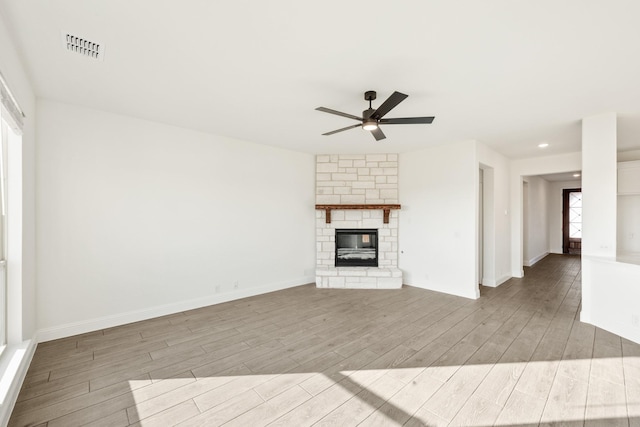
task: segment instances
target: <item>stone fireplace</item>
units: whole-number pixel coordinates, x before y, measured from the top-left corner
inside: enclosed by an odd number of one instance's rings
[[[400,288],[402,284],[402,274],[398,267],[398,218],[400,206],[398,202],[398,154],[368,154],[364,155],[316,155],[316,273],[316,286],[323,288]],[[348,230],[347,234],[356,235],[360,246],[351,247],[351,254],[347,255],[348,251],[342,251],[346,258],[369,258],[374,248],[377,263],[355,262],[342,263],[338,251],[342,246],[340,230]],[[371,242],[375,233],[375,247]]]

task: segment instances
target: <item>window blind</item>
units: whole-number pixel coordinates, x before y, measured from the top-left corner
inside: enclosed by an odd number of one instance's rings
[[[11,92],[1,72],[0,73],[0,102],[9,116],[10,120],[6,121],[19,133],[22,133],[23,125],[23,120],[25,116],[18,104],[15,98]]]

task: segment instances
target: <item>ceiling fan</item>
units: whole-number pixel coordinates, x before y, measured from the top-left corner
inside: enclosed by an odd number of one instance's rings
[[[325,133],[322,135],[330,135],[361,126],[364,129],[370,131],[377,141],[387,138],[379,126],[383,124],[428,124],[432,123],[435,117],[388,118],[383,118],[386,114],[394,108],[401,102],[409,96],[396,91],[375,110],[371,107],[371,102],[376,99],[376,91],[367,91],[364,95],[365,100],[369,102],[369,108],[363,112],[361,117],[323,107],[316,108],[316,110],[345,117],[359,121],[360,123]]]

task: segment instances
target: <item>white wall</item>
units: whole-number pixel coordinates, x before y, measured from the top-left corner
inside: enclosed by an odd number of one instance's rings
[[[399,235],[399,266],[402,270],[405,284],[471,298],[479,297],[476,276],[477,236],[476,227],[478,220],[478,166],[475,141],[455,143],[400,155],[399,188],[401,205]]]
[[[582,154],[583,164],[582,168],[583,218],[582,241],[582,254],[588,256],[615,257],[616,253],[617,161],[617,140],[616,113],[607,113],[585,118],[582,123]]]
[[[540,175],[580,170],[582,167],[581,152],[572,153],[526,159],[514,160],[511,163],[510,193],[511,215],[511,262],[512,276],[517,277],[523,277],[524,271],[522,267],[523,255],[523,214],[522,210],[523,204],[522,186],[524,176]]]
[[[481,143],[477,143],[477,153],[479,166],[484,172],[484,187],[485,191],[484,204],[484,226],[483,231],[484,239],[483,270],[482,284],[486,286],[497,286],[511,278],[510,253],[511,238],[510,219],[508,215],[510,195],[509,191],[510,165],[509,159]]]
[[[549,227],[548,214],[549,182],[537,176],[530,176],[523,179],[528,185],[527,199],[523,205],[529,210],[525,214],[526,221],[523,225],[526,230],[524,233],[527,237],[524,242],[523,251],[524,251],[523,260],[525,266],[531,266],[549,254]]]
[[[581,188],[581,180],[571,180],[569,181],[561,181],[551,182],[550,186],[548,206],[549,230],[550,253],[563,254],[563,189]]]
[[[38,102],[38,264],[38,313],[42,339],[49,339],[291,286],[312,282],[315,265],[314,228],[314,156],[283,150],[60,103],[42,100]]]

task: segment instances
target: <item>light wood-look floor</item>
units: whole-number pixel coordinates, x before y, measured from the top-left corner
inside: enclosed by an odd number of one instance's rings
[[[552,254],[527,271],[525,279],[513,279],[497,288],[481,288],[482,297],[475,301],[410,287],[395,291],[318,289],[309,285],[41,344],[39,345],[11,419],[10,426],[218,426],[334,426],[338,425],[389,426],[491,426],[559,425],[580,426],[640,426],[640,346],[610,333],[578,321],[580,301],[580,258]]]

